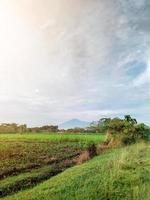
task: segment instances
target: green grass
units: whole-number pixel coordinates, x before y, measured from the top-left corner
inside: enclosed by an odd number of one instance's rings
[[[0,192],[2,196],[9,194],[11,194],[17,191],[22,189],[31,187],[35,185],[39,182],[40,182],[46,178],[47,180],[48,175],[52,172],[54,171],[53,166],[54,165],[49,165],[51,166],[47,166],[37,169],[30,170],[29,172],[18,174],[20,175],[12,176],[8,177],[0,181]]]
[[[35,188],[24,191],[12,196],[4,198],[6,200],[48,200],[46,199],[55,200],[107,200],[105,199],[114,200],[142,200],[150,200],[150,147],[146,144],[142,143],[131,146],[112,150],[94,158],[94,159],[84,164],[69,169],[62,173],[35,187]]]
[[[68,161],[66,166],[66,160],[65,162],[50,164],[52,165],[47,165],[43,167],[37,169],[33,169],[27,172],[25,172],[15,176],[10,176],[0,181],[0,192],[1,196],[7,196],[8,194],[12,194],[20,190],[27,189],[25,188],[30,188],[45,180],[54,176],[68,168],[74,165],[71,159]]]
[[[103,142],[104,140],[104,135],[100,134],[95,135],[89,134],[59,134],[55,133],[47,134],[44,133],[40,134],[31,134],[25,133],[27,134],[0,134],[0,140],[3,139],[12,140],[16,140],[16,139],[21,141],[22,140],[24,141],[28,140],[33,141],[44,141],[61,142],[67,141],[82,142],[87,142],[87,143],[91,142],[96,143]]]

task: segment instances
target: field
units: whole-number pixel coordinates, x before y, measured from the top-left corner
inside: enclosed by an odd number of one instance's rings
[[[99,200],[131,200],[142,200],[140,199],[149,200],[150,198],[150,149],[148,144],[141,143],[138,144],[106,152],[101,155],[96,157],[90,161],[84,164],[71,168],[60,174],[46,181],[32,189],[24,191],[12,196],[4,198],[6,200],[48,200],[46,199],[55,200]]]
[[[2,134],[0,138],[0,194],[2,199],[7,200],[60,200],[110,200],[142,200],[140,199],[149,200],[150,194],[150,148],[149,143],[139,143],[125,147],[123,147],[112,149],[102,152],[94,158],[88,157],[80,163],[81,158],[88,155],[90,147],[94,144],[97,148],[97,153],[101,142],[104,142],[104,135],[74,135],[68,134],[64,135],[48,134],[21,134],[7,134],[9,135]]]
[[[64,135],[52,134],[1,134],[0,137],[0,197],[5,196],[26,188],[32,187],[45,180],[59,173],[72,166],[76,165],[80,156],[83,152],[87,151],[90,146],[94,143],[95,144],[102,142],[104,140],[104,136],[100,135],[74,135],[68,134]]]
[[[0,134],[0,140],[6,140],[4,139],[11,141],[15,140],[20,141],[36,141],[40,142],[44,141],[59,142],[69,141],[74,142],[72,141],[76,142],[91,143],[98,143],[104,141],[104,135],[100,134],[95,135],[91,134],[83,134],[85,135],[79,134],[52,134],[54,133],[48,134],[34,134],[28,133],[30,134]]]

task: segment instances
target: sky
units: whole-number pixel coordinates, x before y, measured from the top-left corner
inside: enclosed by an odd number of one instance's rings
[[[8,122],[25,123],[30,126],[34,126],[48,124],[58,124],[64,121],[76,118],[87,121],[97,120],[103,117],[121,117],[126,114],[130,114],[138,119],[139,122],[144,122],[150,124],[150,24],[150,2],[146,0],[75,0],[0,0],[0,122]]]

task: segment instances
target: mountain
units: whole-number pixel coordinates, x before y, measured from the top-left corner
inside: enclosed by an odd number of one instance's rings
[[[68,121],[67,121],[59,125],[59,128],[62,129],[78,128],[85,128],[89,126],[90,124],[90,122],[84,121],[82,121],[78,119],[73,119]]]

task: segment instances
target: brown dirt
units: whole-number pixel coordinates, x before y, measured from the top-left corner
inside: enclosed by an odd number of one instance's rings
[[[36,169],[42,167],[46,165],[50,165],[60,163],[65,161],[76,157],[80,155],[82,153],[80,152],[76,152],[76,153],[69,156],[65,158],[59,159],[55,158],[51,158],[46,160],[44,160],[43,164],[32,164],[27,166],[23,168],[24,167],[19,168],[18,166],[18,168],[14,168],[10,170],[6,171],[6,170],[2,172],[0,172],[0,180],[1,180],[9,176],[19,175],[18,174],[20,173],[27,172],[31,170],[32,169]]]
[[[30,188],[36,185],[41,182],[46,180],[64,171],[68,168],[72,167],[77,164],[77,158],[80,157],[81,152],[77,152],[77,153],[67,157],[68,158],[52,161],[48,161],[50,162],[46,164],[54,167],[52,171],[50,167],[50,171],[36,177],[32,177],[28,178],[18,181],[17,181],[13,184],[3,188],[0,188],[0,198],[14,193],[27,188]],[[18,171],[19,173],[26,172],[21,169],[14,169],[14,174],[9,174],[11,173],[6,174],[6,176],[11,175],[16,175]],[[35,169],[36,166],[32,166],[32,169]],[[28,167],[29,172],[31,170],[31,168],[29,169]]]
[[[77,164],[81,164],[91,159],[95,156],[97,155],[97,149],[95,145],[94,144],[92,145],[88,148],[89,149],[81,153],[79,157],[77,157],[76,162]]]
[[[43,167],[46,166],[53,166],[52,169],[50,167],[50,171],[48,171],[41,175],[39,175],[36,177],[24,178],[26,179],[21,180],[2,188],[0,188],[0,197],[6,196],[14,193],[27,188],[30,188],[36,185],[41,182],[46,180],[62,172],[68,168],[69,168],[76,165],[81,164],[89,160],[95,156],[96,154],[97,156],[97,150],[95,145],[91,145],[88,150],[84,151],[78,150],[71,155],[67,156],[69,157],[62,158],[58,158],[60,159],[53,157],[49,158],[45,157],[45,159],[43,156],[44,162],[41,164],[35,164],[29,165],[23,168],[14,168],[10,170],[2,172],[0,172],[0,179],[3,179],[9,176],[14,176],[20,174],[20,173],[29,172],[34,169],[38,169]]]

